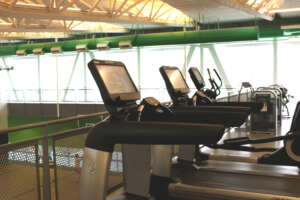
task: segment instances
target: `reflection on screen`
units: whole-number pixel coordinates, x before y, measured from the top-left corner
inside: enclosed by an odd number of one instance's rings
[[[180,72],[176,69],[177,70],[166,70],[166,73],[171,83],[175,89],[177,89],[188,88],[188,87],[185,82]]]
[[[194,70],[193,68],[193,72],[196,78],[200,84],[203,84],[204,82],[203,78],[199,71],[198,70]]]
[[[98,71],[100,74],[109,93],[112,94],[130,93],[137,92],[124,67],[108,66],[107,65],[103,66],[99,65],[100,66],[97,66]]]

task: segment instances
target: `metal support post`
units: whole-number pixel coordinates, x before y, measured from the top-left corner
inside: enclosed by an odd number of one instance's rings
[[[40,182],[40,178],[39,163],[40,165],[39,156],[38,147],[38,143],[34,145],[35,149],[35,157],[36,161],[35,165],[36,169],[36,177],[37,183],[36,181],[37,185],[37,196],[38,200],[41,200],[41,193]]]
[[[232,87],[226,74],[219,58],[216,51],[214,46],[210,45],[208,48],[213,58],[217,68],[220,73],[221,77],[223,78],[226,89],[229,91]]]
[[[52,142],[53,148],[53,160],[54,164],[53,162],[54,174],[55,190],[55,200],[58,200],[59,199],[58,190],[57,172],[57,167],[56,152],[56,141],[55,139],[51,140],[54,142]]]
[[[80,54],[81,53],[77,52],[76,57],[74,61],[72,70],[71,74],[69,78],[68,84],[66,88],[66,90],[64,94],[63,101],[65,101],[69,88],[72,81],[73,76],[76,68],[77,62]]]
[[[140,47],[137,47],[137,64],[138,70],[137,68],[138,72],[138,89],[141,90],[141,60],[140,51]]]
[[[277,84],[278,80],[278,43],[277,39],[274,39],[273,42],[273,84]]]
[[[95,57],[94,53],[90,51],[88,51],[89,55],[91,59],[94,59]]]
[[[49,159],[48,142],[48,127],[47,125],[43,127],[43,135],[44,137],[42,142],[43,144],[43,164],[42,162],[43,170],[43,199],[46,200],[51,200],[51,195],[50,178],[50,174]]]
[[[38,87],[39,101],[40,103],[42,101],[41,86],[41,78],[40,63],[40,55],[37,55],[37,59],[38,69]]]
[[[191,46],[187,55],[187,67],[188,67],[194,54],[196,47],[197,46]]]
[[[17,101],[19,100],[18,97],[17,92],[14,86],[14,84],[10,75],[10,73],[8,69],[7,72],[7,76],[9,80],[11,87],[14,93],[15,97]],[[2,57],[3,65],[4,63],[5,67],[9,68],[9,66],[8,66],[4,57]]]
[[[84,57],[83,61],[84,73],[84,101],[87,102],[87,73],[86,58],[86,52],[83,52],[83,59]]]
[[[60,116],[60,111],[59,98],[60,94],[59,96],[59,75],[58,60],[58,56],[56,53],[55,57],[56,55],[56,82],[57,98],[57,118],[61,117]]]
[[[204,48],[200,46],[199,49],[200,47],[200,72],[202,75],[203,76],[204,76],[203,71],[204,73]]]
[[[182,70],[184,78],[186,79],[187,64],[187,47],[185,43],[184,48],[184,63],[183,70]]]

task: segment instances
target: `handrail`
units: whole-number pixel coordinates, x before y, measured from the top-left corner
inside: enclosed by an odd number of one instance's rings
[[[17,131],[22,130],[34,128],[51,125],[56,124],[64,123],[67,122],[75,120],[91,118],[98,116],[104,115],[106,114],[110,114],[107,112],[97,112],[99,113],[94,113],[86,115],[79,115],[71,117],[69,117],[57,120],[53,120],[42,122],[30,124],[23,125],[10,128],[2,129],[0,129],[0,135],[8,134],[8,133]]]

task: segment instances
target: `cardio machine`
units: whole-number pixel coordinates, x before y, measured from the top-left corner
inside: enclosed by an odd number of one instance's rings
[[[198,105],[208,105],[229,106],[240,106],[251,107],[251,112],[256,111],[261,109],[263,104],[259,103],[249,102],[218,102],[217,103],[216,98],[220,93],[220,89],[222,85],[222,81],[219,75],[216,70],[214,70],[219,79],[221,83],[220,85],[217,84],[211,76],[209,69],[208,69],[210,77],[209,79],[213,89],[205,89],[205,82],[200,72],[197,68],[193,67],[191,67],[188,71],[192,80],[198,91],[197,91],[193,97],[194,98]],[[212,94],[214,94],[213,96],[212,98]]]
[[[171,144],[190,144],[201,143],[205,145],[215,145],[224,131],[223,125],[205,125],[184,123],[160,122],[147,122],[142,119],[135,121],[128,114],[132,112],[137,114],[137,119],[142,116],[147,104],[135,104],[139,97],[138,93],[132,81],[128,84],[130,78],[123,78],[129,73],[120,68],[111,69],[112,62],[104,63],[93,61],[96,66],[101,77],[99,81],[103,85],[99,87],[105,104],[111,114],[110,121],[96,125],[87,137],[81,181],[80,199],[97,199],[104,200],[106,192],[108,168],[114,144],[155,144],[152,149],[151,160],[152,160],[150,186],[142,183],[148,181],[147,173],[139,174],[137,185],[150,190],[150,196],[141,197],[126,195],[119,196],[113,199],[177,199],[215,199],[272,200],[276,199],[299,200],[300,192],[297,186],[300,180],[298,168],[292,166],[298,166],[299,160],[299,138],[300,102],[298,105],[292,123],[291,129],[285,138],[285,145],[281,151],[285,151],[287,156],[296,163],[285,163],[280,156],[281,165],[285,164],[290,167],[270,165],[259,165],[255,164],[213,161],[205,161],[197,168],[190,164],[184,163],[171,164],[172,150]],[[146,161],[134,155],[138,151],[131,151],[131,154],[124,155],[124,158],[132,155],[135,159],[135,165]],[[125,176],[131,178],[139,172],[134,168],[135,173],[124,172]],[[114,71],[115,77],[110,75],[109,71]],[[155,101],[149,104],[155,107],[157,102]],[[164,112],[159,111],[163,116]],[[127,120],[131,118],[133,121]]]
[[[110,61],[92,60],[89,64],[89,68],[98,86],[106,108],[110,114],[110,120],[98,124],[94,127],[87,137],[80,183],[80,200],[86,199],[93,200],[104,200],[106,195],[106,190],[109,165],[114,144],[122,144],[124,177],[126,194],[122,195],[117,199],[134,199],[138,197],[145,199],[149,196],[151,169],[151,162],[171,162],[171,160],[166,160],[158,154],[156,161],[152,160],[154,151],[159,152],[162,147],[158,145],[187,144],[214,144],[222,137],[225,127],[222,125],[213,124],[185,123],[182,122],[191,120],[185,116],[188,116],[194,111],[191,110],[175,114],[167,108],[161,105],[158,101],[153,98],[144,98],[139,105],[135,102],[140,99],[140,94],[129,75],[123,63]],[[194,122],[198,117],[194,113]],[[149,146],[154,144],[159,146]],[[155,169],[159,171],[162,169]]]
[[[198,112],[205,112],[205,115],[203,117],[204,123],[219,123],[223,124],[227,127],[238,127],[242,125],[248,117],[251,111],[251,107],[237,106],[228,106],[208,104],[203,105],[199,105],[197,100],[197,96],[195,96],[191,99],[188,95],[190,90],[180,70],[176,67],[163,66],[159,69],[166,85],[167,90],[172,100],[173,104],[170,108],[176,112],[178,112],[183,109],[193,109]]]

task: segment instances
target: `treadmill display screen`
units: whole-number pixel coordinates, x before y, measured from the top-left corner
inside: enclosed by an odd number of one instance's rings
[[[165,70],[168,77],[174,89],[184,89],[188,88],[188,87],[179,70],[172,70],[168,69],[166,70]]]
[[[106,66],[99,65],[98,64],[97,69],[101,76],[107,89],[110,94],[135,93],[137,91],[130,78],[127,72],[123,66]]]
[[[202,76],[198,70],[194,70],[193,68],[193,73],[198,81],[200,85],[201,84],[204,84],[204,81]]]

